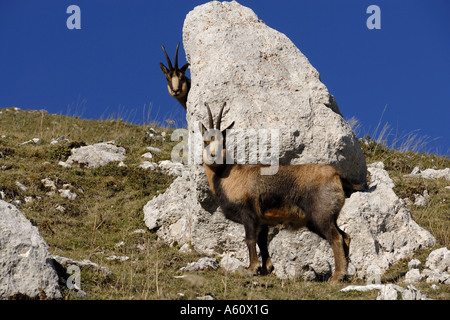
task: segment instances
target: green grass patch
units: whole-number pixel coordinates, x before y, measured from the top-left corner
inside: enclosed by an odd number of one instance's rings
[[[185,278],[175,278],[186,274],[179,269],[202,256],[195,253],[185,254],[179,252],[178,247],[172,247],[158,241],[156,233],[148,231],[143,220],[143,207],[150,199],[166,190],[174,178],[159,172],[143,170],[137,166],[144,160],[141,156],[149,145],[161,149],[162,153],[154,153],[154,161],[170,159],[170,153],[176,142],[150,137],[152,127],[159,135],[165,131],[168,138],[173,129],[160,127],[153,124],[135,125],[119,120],[96,121],[58,115],[52,115],[42,111],[26,111],[1,108],[0,121],[0,189],[6,201],[13,202],[39,230],[49,246],[51,253],[77,260],[88,259],[111,270],[113,274],[109,276],[90,270],[83,270],[81,276],[81,288],[88,293],[87,299],[195,299],[199,296],[211,295],[219,299],[375,299],[378,292],[338,292],[348,284],[365,284],[360,281],[337,284],[278,279],[275,275],[249,278],[222,270],[197,272]],[[413,195],[427,190],[430,196],[427,207],[410,207],[416,222],[434,235],[438,242],[437,247],[450,246],[449,231],[449,189],[444,188],[449,184],[444,180],[429,180],[403,177],[418,165],[421,169],[450,167],[449,159],[431,154],[398,151],[390,149],[367,138],[361,144],[368,163],[382,160],[395,183],[395,191],[400,197],[413,199]],[[81,168],[75,164],[70,170],[60,167],[57,162],[68,160],[71,148],[112,140],[117,145],[126,148],[127,155],[124,161],[127,167],[118,167],[115,162],[99,168]],[[409,260],[404,260],[392,267],[385,276],[384,282],[401,283]],[[58,190],[65,186],[78,195],[74,200],[62,198],[59,193],[46,188],[41,181],[46,178],[53,180]],[[419,284],[418,288],[431,298],[448,299],[449,286],[440,285],[440,290],[431,290],[427,284]],[[423,263],[431,249],[417,251],[416,255]],[[65,299],[81,299],[67,289],[65,293]],[[129,257],[127,261],[109,260],[112,255]],[[41,138],[41,144],[21,144],[34,138]],[[68,139],[53,145],[51,141],[61,137]],[[17,181],[26,186],[26,191],[19,188]]]

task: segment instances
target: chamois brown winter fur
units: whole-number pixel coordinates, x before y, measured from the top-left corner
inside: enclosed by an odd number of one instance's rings
[[[350,195],[353,191],[365,189],[365,185],[354,185],[344,179],[339,171],[331,165],[319,164],[297,165],[288,165],[280,166],[277,175],[260,175],[261,165],[251,165],[221,164],[225,158],[225,150],[226,130],[234,126],[234,122],[224,130],[220,131],[220,125],[224,104],[220,110],[215,130],[213,124],[212,114],[209,106],[205,103],[208,112],[209,122],[209,129],[200,124],[205,143],[203,151],[203,160],[210,189],[215,196],[226,218],[244,225],[246,243],[248,247],[250,264],[246,271],[252,275],[259,273],[266,274],[272,271],[273,267],[268,250],[268,227],[283,224],[294,229],[306,226],[311,230],[328,240],[334,253],[335,269],[330,281],[344,280],[347,270],[350,240],[350,236],[337,226],[336,221],[344,203],[346,195]],[[256,249],[258,243],[262,260],[262,266],[260,269]]]
[[[168,88],[170,95],[174,97],[186,110],[187,108],[187,99],[188,95],[191,85],[191,81],[185,74],[189,66],[189,62],[180,68],[178,68],[178,56],[179,42],[176,49],[175,58],[175,66],[172,66],[170,59],[167,54],[164,46],[162,46],[169,68],[168,68],[162,63],[160,63],[160,67],[162,71],[166,77]]]

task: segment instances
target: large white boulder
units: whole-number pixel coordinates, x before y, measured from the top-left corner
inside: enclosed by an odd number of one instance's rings
[[[197,7],[187,15],[183,29],[183,40],[187,58],[191,65],[192,85],[187,104],[188,131],[192,138],[200,120],[204,125],[208,123],[205,102],[209,104],[215,117],[223,103],[227,102],[223,118],[223,128],[234,120],[236,129],[279,129],[279,159],[281,164],[328,163],[337,166],[348,179],[356,183],[365,183],[367,170],[365,160],[357,139],[350,127],[344,120],[334,99],[320,80],[319,74],[295,45],[283,34],[269,27],[259,20],[253,11],[235,2],[222,2],[213,1]],[[160,239],[169,243],[182,245],[189,242],[198,252],[213,255],[227,254],[248,264],[248,255],[243,226],[225,219],[209,190],[203,166],[196,164],[198,145],[191,139],[190,163],[164,194],[159,195],[147,203],[144,209],[144,219],[148,228],[156,230]],[[353,237],[350,252],[351,263],[350,272],[358,278],[382,271],[399,259],[411,255],[415,249],[434,243],[434,238],[414,222],[408,209],[392,190],[393,184],[384,170],[373,168],[371,172],[371,192],[355,193],[347,202],[339,220],[339,226]],[[269,250],[272,255],[278,277],[302,277],[308,279],[323,279],[330,275],[334,266],[332,250],[327,242],[308,230],[293,232],[272,227],[269,237]]]
[[[26,298],[29,299],[42,298],[57,299],[62,298],[62,294],[61,289],[58,283],[58,275],[53,264],[53,259],[48,250],[48,246],[37,230],[15,206],[4,201],[0,200],[0,299]]]

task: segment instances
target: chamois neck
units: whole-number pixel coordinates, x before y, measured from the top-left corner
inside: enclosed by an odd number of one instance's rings
[[[213,180],[216,173],[216,170],[213,170],[218,168],[213,168],[205,163],[204,164],[204,165],[208,182],[210,189],[214,195],[216,194],[214,186],[214,184]]]
[[[231,169],[230,165],[223,164],[219,165],[216,164],[211,166],[205,163],[204,164],[204,165],[208,182],[209,185],[211,190],[214,195],[216,194],[215,185],[214,183],[215,179],[220,179],[227,170],[228,169],[226,168]]]

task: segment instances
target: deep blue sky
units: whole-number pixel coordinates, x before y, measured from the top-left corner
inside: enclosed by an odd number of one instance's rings
[[[151,104],[150,118],[162,122],[169,117],[182,125],[185,120],[185,110],[167,93],[165,80],[159,68],[159,61],[165,62],[160,45],[164,44],[172,58],[177,42],[182,40],[182,27],[186,14],[196,6],[208,1],[180,0],[151,1],[121,0],[110,1],[90,0],[0,0],[0,107],[16,106],[25,109],[44,109],[52,113],[73,114],[87,118],[105,118],[119,115],[127,121],[141,122]],[[426,150],[448,155],[450,151],[449,119],[450,115],[450,0],[399,1],[331,0],[308,1],[278,0],[241,0],[240,3],[249,7],[269,26],[287,35],[308,58],[321,75],[322,80],[334,96],[345,118],[356,117],[362,123],[361,135],[374,133],[382,115],[381,126],[388,122],[391,127],[392,139],[416,130],[418,135],[437,139],[426,146]],[[67,6],[75,4],[81,8],[81,30],[70,30],[66,28]],[[366,27],[367,7],[373,3],[381,8],[381,30],[370,30]],[[184,51],[180,50],[180,65],[185,62]]]

